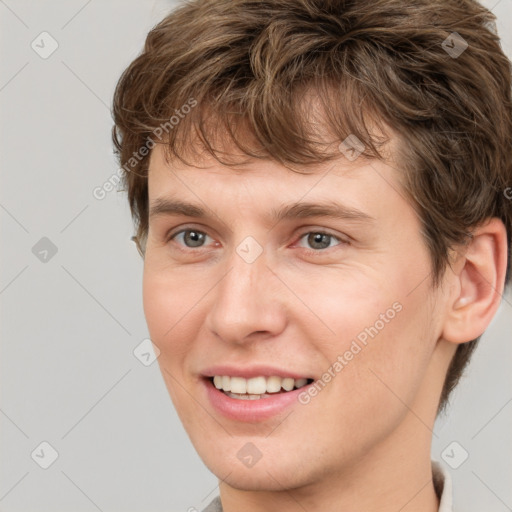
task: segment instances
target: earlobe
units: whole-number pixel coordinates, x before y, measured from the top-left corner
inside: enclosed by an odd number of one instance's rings
[[[493,218],[474,230],[472,238],[461,254],[457,272],[452,277],[456,280],[455,293],[449,300],[442,334],[442,338],[450,342],[458,344],[467,342],[479,337],[487,328],[499,307],[502,297],[506,271],[508,246],[505,226],[501,220]]]

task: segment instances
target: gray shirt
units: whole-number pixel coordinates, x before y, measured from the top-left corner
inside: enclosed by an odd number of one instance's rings
[[[447,470],[442,465],[440,462],[432,460],[432,467],[434,487],[437,495],[440,501],[439,512],[453,512],[452,505],[452,488],[451,477]],[[201,512],[223,512],[221,501],[219,495]]]

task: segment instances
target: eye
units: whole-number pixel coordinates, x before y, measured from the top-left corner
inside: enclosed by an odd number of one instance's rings
[[[301,240],[305,239],[307,244],[316,251],[320,251],[332,247],[331,242],[336,241],[339,243],[333,245],[338,245],[344,243],[341,239],[329,233],[324,232],[320,231],[313,231],[304,234],[300,237],[300,241]]]
[[[180,244],[186,246],[184,247],[193,248],[202,247],[204,244],[207,238],[211,238],[205,233],[201,231],[194,229],[185,229],[176,233],[170,237],[170,240],[181,240]]]

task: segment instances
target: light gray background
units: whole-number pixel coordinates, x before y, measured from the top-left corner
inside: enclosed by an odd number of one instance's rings
[[[147,31],[176,4],[171,1],[98,0],[56,1],[0,0],[1,73],[0,78],[1,131],[0,136],[0,209],[2,259],[0,267],[1,333],[1,407],[0,510],[4,512],[115,511],[185,511],[194,506],[200,510],[218,493],[216,478],[205,469],[183,430],[171,402],[156,363],[146,368],[132,352],[148,335],[142,310],[141,291],[142,262],[131,240],[132,225],[124,193],[112,191],[102,201],[94,198],[93,189],[103,184],[117,170],[110,141],[112,91],[121,72],[140,51]],[[465,378],[458,389],[448,416],[439,419],[434,430],[433,457],[442,461],[441,453],[456,440],[452,458],[461,458],[465,449],[470,457],[457,469],[452,469],[456,510],[468,512],[512,511],[512,402],[511,369],[512,295],[509,291],[496,318],[483,338]],[[493,0],[485,4],[496,12],[505,50],[512,57],[512,0]],[[43,60],[30,46],[43,30],[49,32],[60,46],[51,56]],[[45,471],[30,455],[45,440],[58,451],[58,459]],[[59,251],[43,263],[31,250],[42,237],[48,237]],[[48,450],[39,451],[39,462],[50,455]]]

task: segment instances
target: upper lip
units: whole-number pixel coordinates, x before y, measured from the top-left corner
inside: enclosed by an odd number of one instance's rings
[[[204,377],[225,376],[238,377],[242,377],[247,379],[262,376],[267,377],[276,376],[286,378],[300,379],[303,378],[311,378],[308,374],[295,372],[289,370],[268,365],[259,365],[244,366],[238,365],[236,366],[224,364],[226,365],[218,365],[209,367],[203,370],[201,373]]]

